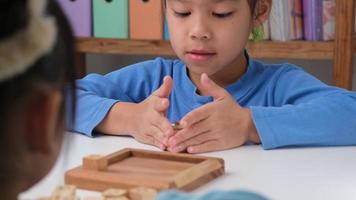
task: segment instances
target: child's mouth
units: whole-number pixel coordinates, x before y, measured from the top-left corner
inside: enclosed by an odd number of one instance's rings
[[[199,50],[195,51],[194,50],[192,51],[188,51],[187,54],[190,59],[197,61],[204,61],[208,60],[212,57],[216,55],[216,53],[203,51],[197,51]]]

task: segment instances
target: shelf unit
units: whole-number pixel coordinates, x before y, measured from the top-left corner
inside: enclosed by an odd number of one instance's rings
[[[247,49],[251,56],[257,58],[276,58],[299,59],[326,59],[333,60],[333,84],[347,89],[352,89],[353,61],[353,55],[356,50],[356,44],[354,44],[354,36],[355,0],[336,0],[336,13],[335,40],[326,42],[297,41],[281,42],[266,41],[260,42],[249,42]],[[108,54],[137,55],[171,56],[175,55],[168,41],[147,41],[93,38],[78,38],[76,42],[77,50],[77,62],[79,76],[85,75],[85,53]]]

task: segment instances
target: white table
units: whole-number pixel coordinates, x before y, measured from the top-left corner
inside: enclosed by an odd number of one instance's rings
[[[257,192],[273,200],[300,200],[304,199],[321,200],[332,200],[336,199],[345,200],[356,200],[356,147],[295,148],[271,150],[263,150],[261,146],[257,145],[249,145],[242,147],[224,151],[202,154],[208,156],[220,157],[225,160],[226,174],[193,191],[193,193],[200,194],[216,189],[243,189]],[[41,196],[49,195],[57,185],[63,185],[65,171],[71,168],[81,164],[82,157],[92,154],[100,154],[104,155],[109,154],[126,147],[159,150],[154,147],[142,144],[129,137],[122,137],[104,136],[95,138],[91,138],[75,133],[68,133],[65,140],[61,154],[54,168],[48,176],[41,182],[28,191],[20,195],[20,199],[35,199]],[[84,191],[79,191],[79,195],[83,196],[96,194]]]

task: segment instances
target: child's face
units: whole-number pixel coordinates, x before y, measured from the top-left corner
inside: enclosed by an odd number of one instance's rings
[[[166,16],[169,28],[171,44],[178,57],[184,61],[189,69],[190,75],[199,75],[204,72],[213,77],[221,77],[234,71],[244,58],[244,51],[252,25],[252,17],[250,8],[247,0],[167,0],[166,12]]]

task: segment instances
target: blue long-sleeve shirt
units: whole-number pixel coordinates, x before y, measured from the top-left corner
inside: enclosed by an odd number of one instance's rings
[[[251,108],[252,116],[264,149],[290,146],[356,145],[356,93],[327,85],[292,64],[265,64],[248,57],[248,70],[239,80],[225,88],[241,106]],[[91,74],[82,79],[77,81],[77,110],[75,123],[71,129],[89,136],[93,136],[93,130],[104,118],[114,103],[121,101],[139,103],[152,94],[162,83],[164,76],[168,75],[173,78],[173,88],[169,97],[170,105],[167,114],[168,119],[172,122],[178,121],[186,114],[194,109],[212,101],[212,97],[198,95],[196,87],[189,78],[185,64],[180,60],[170,60],[158,58],[157,59],[138,63],[121,69],[105,75]]]

